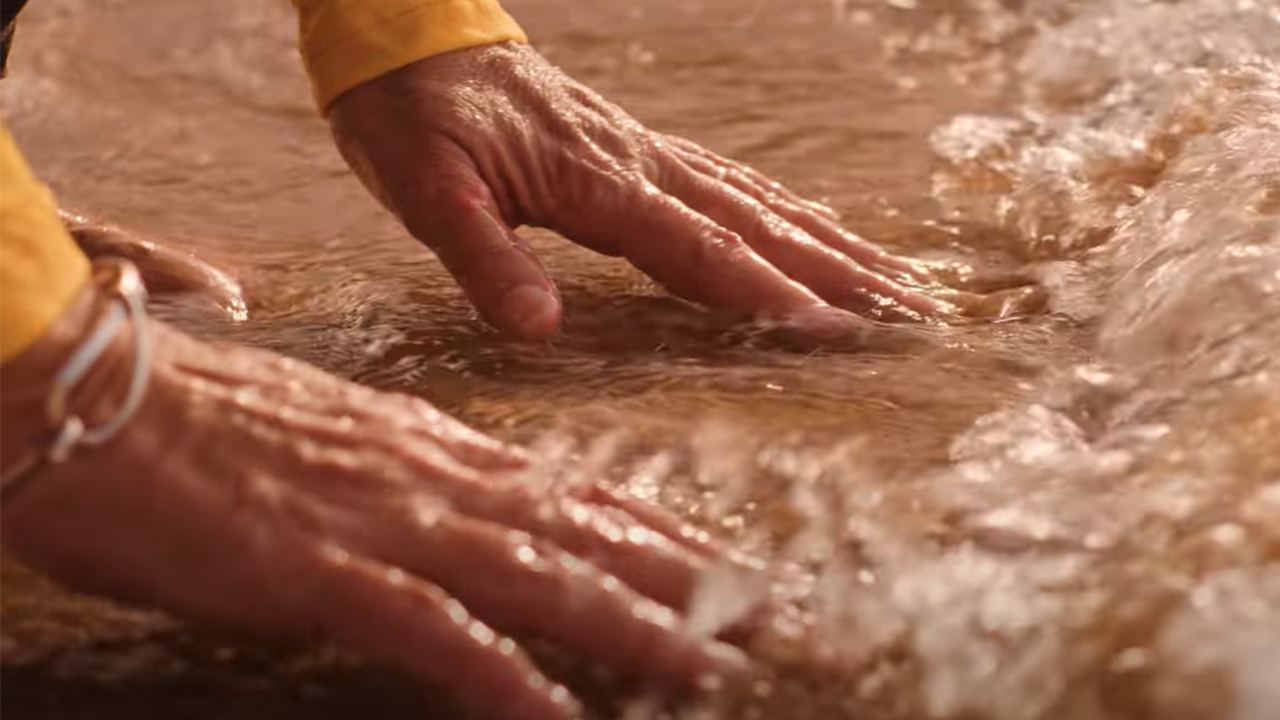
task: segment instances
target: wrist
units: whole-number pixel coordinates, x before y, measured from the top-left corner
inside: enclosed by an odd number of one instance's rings
[[[57,375],[92,333],[116,299],[110,296],[95,282],[87,282],[69,307],[37,342],[0,367],[0,473],[5,473],[48,446],[58,431],[47,411],[49,397],[55,388]],[[127,395],[134,361],[134,328],[127,322],[110,340],[102,353],[67,396],[66,412],[83,419],[87,426],[93,427],[108,420],[119,410]]]

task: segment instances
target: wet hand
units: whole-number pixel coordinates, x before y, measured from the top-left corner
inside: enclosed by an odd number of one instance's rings
[[[829,209],[800,198],[752,169],[720,157],[691,142],[653,132],[592,91],[566,76],[525,45],[499,44],[431,57],[349,90],[332,105],[329,117],[339,148],[366,186],[403,221],[408,230],[437,254],[487,321],[520,336],[540,339],[556,332],[562,312],[556,288],[532,252],[511,229],[524,224],[549,228],[597,252],[624,257],[675,294],[709,305],[778,319],[816,308],[834,307],[874,315],[884,311],[930,316],[950,313],[954,308],[930,282],[928,270],[841,229]]]
[[[319,632],[379,660],[395,664],[450,693],[482,716],[515,720],[566,720],[575,704],[564,689],[544,678],[506,633],[539,636],[598,663],[669,685],[691,687],[701,678],[742,662],[735,652],[693,638],[681,629],[681,612],[702,569],[720,554],[705,539],[661,512],[594,486],[556,491],[529,480],[530,462],[520,451],[483,436],[415,398],[377,392],[270,353],[199,343],[156,322],[155,373],[144,405],[125,434],[99,450],[47,468],[2,507],[5,550],[75,588],[158,604],[180,614],[241,628],[301,634]],[[5,412],[25,395],[10,365],[5,366]],[[116,374],[129,372],[127,338],[111,349]],[[104,397],[103,413],[116,407],[117,398]]]
[[[154,241],[119,227],[91,219],[67,210],[59,210],[60,219],[82,251],[92,259],[109,256],[127,259],[135,264],[152,294],[169,294],[194,293],[208,298],[220,308],[237,318],[242,318],[247,311],[242,289],[239,283],[231,274],[189,253]]]

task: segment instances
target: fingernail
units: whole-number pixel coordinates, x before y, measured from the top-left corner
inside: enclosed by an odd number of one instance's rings
[[[508,291],[501,300],[502,319],[513,326],[513,330],[526,337],[545,337],[551,335],[556,330],[559,321],[560,307],[559,301],[549,292],[535,285],[519,285]]]
[[[828,339],[847,338],[852,335],[861,336],[867,333],[872,325],[860,317],[843,310],[824,305],[820,305],[797,310],[780,319],[780,326],[789,330],[806,334],[819,339]]]

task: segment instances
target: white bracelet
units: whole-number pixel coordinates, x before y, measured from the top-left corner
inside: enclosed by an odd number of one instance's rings
[[[99,447],[116,435],[136,412],[145,394],[150,374],[151,339],[145,311],[146,291],[135,266],[126,260],[111,258],[95,262],[94,281],[102,284],[112,303],[93,331],[57,374],[46,402],[46,421],[57,431],[47,448],[28,455],[0,479],[0,498],[7,497],[27,480],[42,464],[56,464],[66,461],[78,447]],[[114,417],[98,427],[88,428],[78,415],[70,414],[67,406],[70,395],[129,321],[132,325],[135,351],[133,371],[125,400]]]

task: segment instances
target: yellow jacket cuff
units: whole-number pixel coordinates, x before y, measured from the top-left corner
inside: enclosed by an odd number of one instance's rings
[[[432,55],[475,46],[506,41],[528,42],[526,34],[495,0],[292,0],[299,13],[299,40],[302,57],[312,83],[313,94],[322,112],[342,93],[359,84]]]
[[[0,125],[0,363],[15,357],[35,342],[68,308],[90,275],[90,264],[58,218],[52,193],[34,177],[6,128]]]

